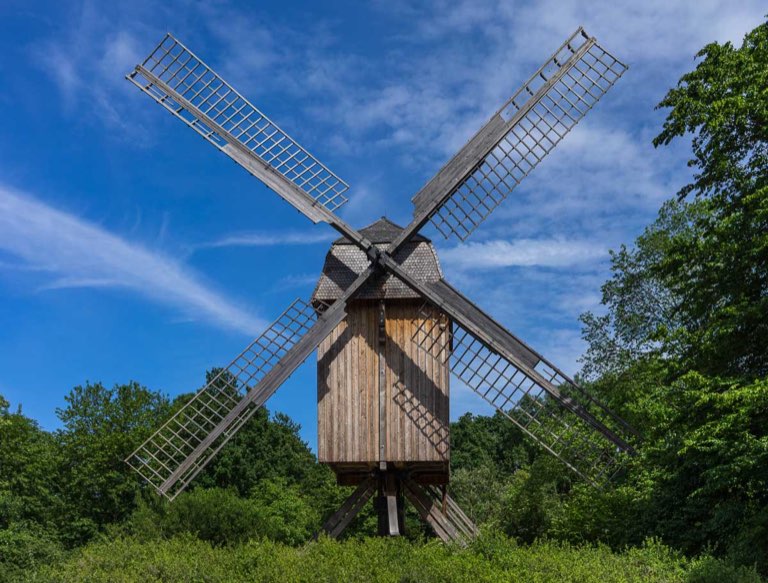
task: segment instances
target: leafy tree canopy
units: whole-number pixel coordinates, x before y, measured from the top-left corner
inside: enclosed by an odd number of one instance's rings
[[[692,228],[672,237],[669,251],[654,268],[655,273],[664,280],[672,293],[683,328],[678,337],[685,347],[686,362],[691,367],[712,374],[744,375],[754,378],[768,375],[768,194],[768,22],[747,34],[741,47],[737,49],[729,43],[708,45],[697,55],[702,59],[695,70],[683,76],[678,86],[670,91],[658,107],[670,109],[662,131],[653,143],[660,146],[689,133],[692,137],[693,157],[688,164],[697,170],[693,181],[680,191],[681,198],[693,194],[705,200],[701,213],[694,218]]]
[[[629,512],[626,531],[631,542],[651,533],[691,554],[709,549],[744,564],[757,564],[762,572],[768,572],[768,501],[765,481],[768,476],[768,402],[766,398],[768,365],[768,72],[768,22],[746,35],[742,46],[710,44],[699,53],[700,62],[659,105],[670,109],[663,130],[654,142],[659,147],[688,134],[692,137],[694,180],[662,208],[656,221],[632,245],[612,254],[612,276],[602,289],[605,315],[584,314],[583,319],[589,347],[584,368],[596,391],[645,434],[640,456],[631,463],[623,484],[611,492],[600,493],[594,507],[608,507],[603,503],[623,497]],[[570,512],[553,527],[569,538],[566,532],[577,513]],[[604,535],[597,535],[618,542],[622,537],[603,519]],[[566,503],[572,510],[582,506],[578,493]]]
[[[89,538],[104,525],[122,520],[132,511],[140,483],[123,461],[157,426],[166,415],[169,405],[167,398],[134,382],[125,384],[107,388],[100,383],[89,383],[73,388],[65,398],[67,405],[56,412],[64,427],[56,433],[61,449],[60,483],[62,495],[68,506],[63,519],[68,523],[68,542],[76,543]]]

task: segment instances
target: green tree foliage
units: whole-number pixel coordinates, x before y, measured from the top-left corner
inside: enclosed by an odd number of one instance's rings
[[[19,411],[15,413],[9,413],[9,403],[0,396],[0,479],[0,528],[7,527],[13,522],[30,521],[44,525],[50,523],[60,507],[57,496],[58,453],[54,436],[40,429],[36,422],[26,417]]]
[[[108,389],[99,383],[77,386],[65,397],[66,407],[56,412],[64,427],[57,434],[61,450],[61,467],[58,478],[66,507],[63,517],[66,526],[63,530],[69,544],[77,544],[91,537],[105,525],[123,520],[132,511],[140,484],[124,460],[157,426],[167,413],[169,401],[159,393],[149,390],[134,382]]]
[[[687,235],[674,237],[671,248],[658,266],[658,271],[667,281],[676,299],[686,336],[687,354],[691,367],[710,374],[759,377],[768,373],[768,199],[768,22],[748,33],[740,49],[729,44],[708,44],[698,55],[702,60],[695,70],[683,76],[678,86],[670,91],[659,106],[670,109],[663,130],[653,143],[660,146],[689,133],[692,137],[693,158],[688,163],[697,170],[694,181],[681,190],[680,197],[693,194],[703,199],[706,212],[697,218],[694,230]]]
[[[57,494],[57,473],[58,467],[57,449],[54,436],[41,430],[34,421],[26,417],[20,412],[10,413],[10,404],[0,395],[0,583],[17,580],[31,570],[53,560],[61,558],[61,550],[54,526],[56,515],[61,509]]]
[[[697,553],[716,546],[718,552],[730,556],[741,563],[758,565],[763,572],[768,572],[768,523],[766,513],[768,506],[768,379],[751,383],[713,379],[691,372],[672,383],[664,393],[666,408],[654,428],[652,438],[644,451],[645,463],[638,478],[653,484],[644,516],[647,527],[655,529],[669,542],[689,553]]]
[[[197,485],[204,487],[233,487],[242,495],[247,495],[263,479],[285,479],[291,484],[304,484],[308,487],[319,484],[324,478],[325,468],[319,465],[308,446],[299,436],[300,426],[285,415],[280,413],[271,418],[267,408],[261,408],[256,412],[248,423],[242,428],[196,480]]]
[[[768,100],[765,95],[768,84],[768,23],[763,23],[745,36],[742,46],[736,49],[730,42],[724,44],[712,43],[704,47],[696,56],[701,59],[695,70],[683,76],[677,87],[670,91],[658,106],[662,108],[671,108],[662,131],[654,141],[655,145],[669,144],[672,140],[687,134],[692,134],[692,158],[688,164],[698,170],[694,182],[684,187],[679,194],[684,197],[691,193],[734,201],[750,196],[756,190],[765,187],[768,179]]]
[[[63,560],[65,556],[58,540],[54,534],[34,523],[14,523],[6,527],[0,529],[0,583],[8,583],[26,580],[29,575],[38,569],[50,563]]]
[[[538,453],[538,450],[508,418],[498,412],[491,416],[480,416],[467,413],[460,417],[458,422],[451,424],[452,468],[473,469],[488,465],[501,475],[508,475],[529,464]]]
[[[281,412],[273,416],[265,406],[254,413],[250,420],[238,432],[195,480],[195,487],[233,488],[242,496],[248,496],[259,482],[266,479],[284,479],[290,484],[303,484],[309,488],[321,488],[330,475],[328,469],[318,464],[308,445],[299,436],[300,425]],[[214,381],[223,390],[233,391],[238,381],[229,373],[216,367],[206,373],[206,385]],[[195,395],[191,393],[178,396],[172,403],[171,413],[177,411]]]
[[[690,203],[670,201],[663,205],[656,220],[646,228],[633,247],[622,245],[618,251],[611,251],[611,278],[602,287],[602,303],[608,311],[600,317],[588,312],[581,316],[588,348],[584,357],[582,374],[588,379],[619,375],[639,361],[652,357],[677,358],[682,350],[675,341],[675,333],[682,325],[679,299],[673,292],[667,277],[661,273],[660,266],[674,250],[675,240],[694,238],[695,223],[706,213],[702,203]]]
[[[573,477],[561,463],[539,449],[505,416],[498,412],[490,417],[465,414],[451,426],[452,448],[452,475],[450,487],[451,493],[465,512],[478,524],[488,524],[523,542],[532,542],[549,531],[553,515],[570,490]]]
[[[670,109],[663,131],[654,142],[660,146],[686,134],[692,137],[694,180],[660,210],[659,217],[630,248],[623,247],[612,256],[612,277],[603,287],[603,302],[607,309],[605,316],[584,315],[585,335],[590,345],[584,365],[595,390],[643,432],[646,440],[619,487],[596,495],[594,505],[603,517],[591,528],[584,522],[579,488],[564,504],[568,510],[554,520],[550,534],[570,539],[580,521],[596,539],[634,542],[651,533],[690,554],[710,551],[739,563],[757,566],[768,574],[768,500],[766,493],[768,427],[765,377],[768,373],[768,72],[768,23],[747,34],[742,46],[710,44],[699,53],[700,62],[659,105]],[[608,517],[626,517],[628,526],[624,538],[612,527]],[[623,499],[625,511],[612,502]]]

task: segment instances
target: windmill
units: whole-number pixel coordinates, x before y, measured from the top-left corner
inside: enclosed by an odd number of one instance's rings
[[[330,248],[317,286],[309,300],[295,300],[272,324],[126,460],[157,492],[173,500],[304,360],[318,349],[318,459],[332,467],[339,483],[357,488],[323,527],[330,536],[338,536],[368,500],[375,496],[381,534],[401,534],[405,497],[443,540],[467,541],[477,529],[446,492],[449,476],[449,380],[451,376],[486,400],[544,449],[587,480],[599,484],[616,473],[622,454],[633,453],[634,430],[536,351],[512,334],[445,281],[433,245],[420,231],[430,222],[442,236],[465,240],[617,81],[627,68],[580,27],[413,198],[413,221],[403,229],[384,218],[358,231],[335,214],[346,201],[347,185],[169,33],[127,79],[314,222],[326,222],[342,235]]]

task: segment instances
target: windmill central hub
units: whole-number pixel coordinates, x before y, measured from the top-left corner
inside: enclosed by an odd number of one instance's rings
[[[382,269],[383,267],[381,261],[382,256],[383,252],[374,244],[370,244],[366,251],[366,255],[373,265],[378,269]]]

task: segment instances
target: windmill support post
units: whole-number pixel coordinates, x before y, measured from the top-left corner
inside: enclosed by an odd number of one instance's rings
[[[420,485],[408,472],[389,467],[385,469],[376,468],[362,481],[340,508],[327,519],[320,531],[333,538],[338,538],[375,492],[379,495],[373,501],[378,520],[378,535],[383,536],[399,536],[405,534],[404,521],[406,499],[413,505],[423,520],[431,526],[437,536],[445,542],[465,546],[478,535],[478,530],[472,521],[459,507],[448,494],[445,487],[428,486]]]

